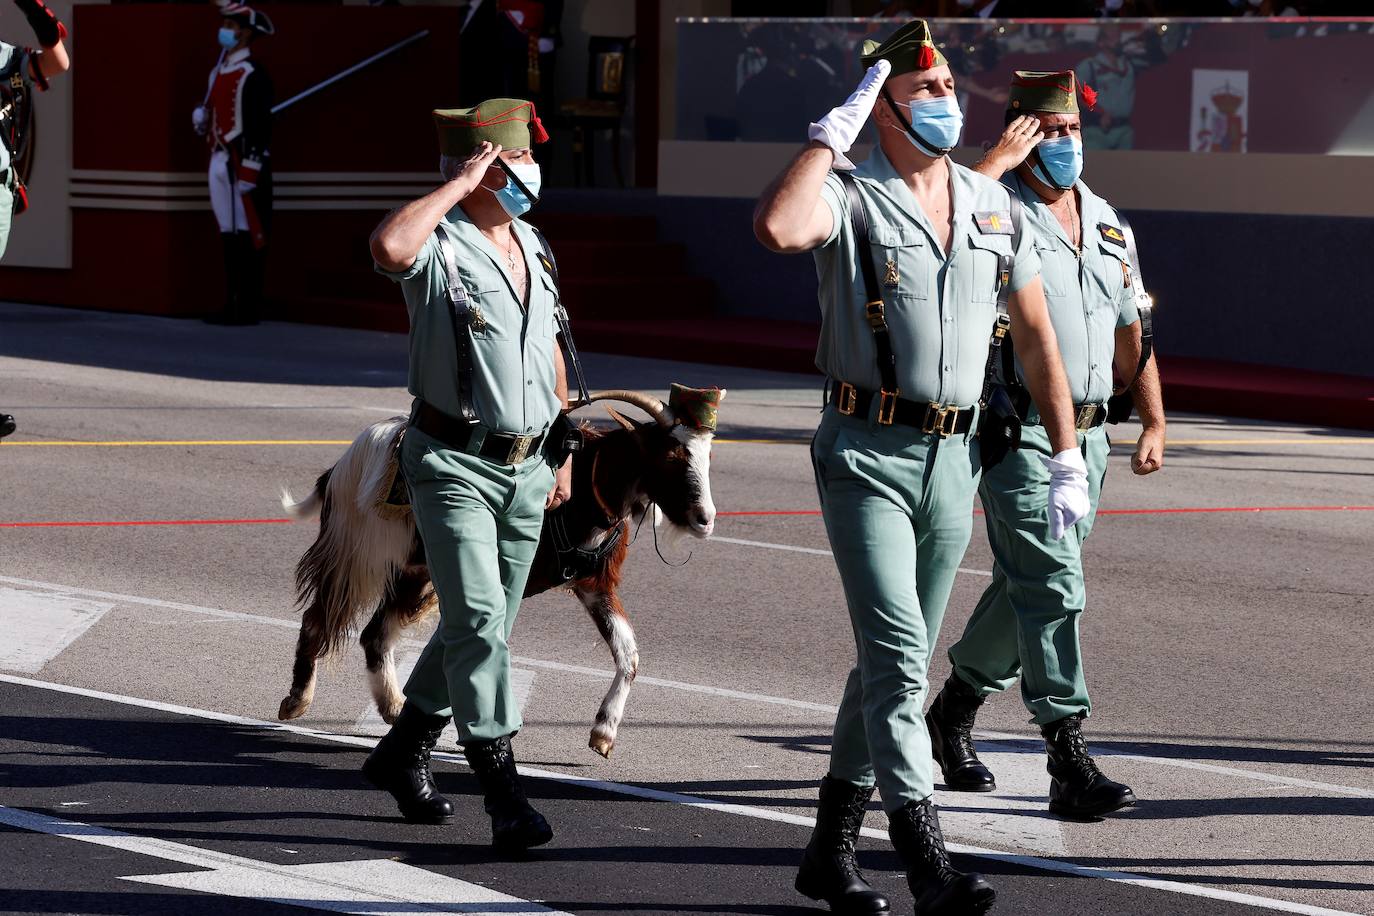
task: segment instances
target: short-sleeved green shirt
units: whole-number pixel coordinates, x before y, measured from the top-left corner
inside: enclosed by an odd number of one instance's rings
[[[32,81],[31,61],[33,56],[29,50],[0,41],[0,80],[7,85],[16,77],[21,80],[26,91],[31,91]],[[12,151],[6,148],[6,140],[0,140],[0,173],[6,172],[10,168]],[[13,184],[13,175],[7,175],[5,181],[0,183],[7,187]]]
[[[1115,330],[1140,320],[1131,290],[1130,270],[1120,222],[1115,210],[1080,181],[1075,185],[1080,197],[1083,250],[1076,252],[1059,221],[1037,194],[1013,172],[1002,179],[1023,201],[1027,230],[1032,234],[1041,265],[1041,276],[1074,404],[1103,404],[1111,396]]]
[[[438,224],[453,248],[459,274],[470,300],[470,322],[457,330],[470,337],[473,368],[473,406],[481,423],[494,430],[516,434],[541,432],[553,422],[561,406],[555,388],[556,309],[559,301],[556,286],[535,255],[542,249],[533,229],[518,219],[511,224],[523,251],[529,280],[528,305],[523,306],[502,263],[506,255],[489,243],[458,205]],[[431,234],[412,265],[402,272],[378,271],[400,282],[410,318],[408,388],[411,394],[453,417],[461,415],[457,383],[457,357],[443,264],[435,237]]]
[[[1020,247],[1013,253],[1009,214],[1009,192],[1003,185],[950,161],[953,219],[949,255],[941,249],[929,220],[879,147],[854,172],[867,212],[869,239],[894,350],[901,398],[966,407],[978,401],[983,387],[989,340],[995,322],[999,255],[1014,254],[1010,290],[1020,290],[1040,272],[1031,234],[1023,231]],[[839,178],[831,174],[821,192],[835,220],[830,238],[815,251],[822,323],[815,365],[830,378],[876,391],[881,385],[872,331],[864,315],[865,294],[846,196]]]

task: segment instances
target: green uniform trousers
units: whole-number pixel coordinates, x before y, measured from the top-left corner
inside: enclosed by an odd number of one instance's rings
[[[812,456],[827,532],[844,589],[857,649],[857,663],[850,672],[834,729],[830,775],[858,785],[878,784],[884,807],[891,813],[909,801],[927,799],[934,791],[930,742],[923,718],[927,671],[956,572],[971,535],[973,496],[977,485],[978,455],[976,441],[965,435],[941,439],[904,426],[882,427],[864,419],[843,417],[828,407],[813,442]]]
[[[1090,710],[1079,644],[1079,621],[1086,602],[1080,549],[1094,523],[1110,445],[1104,426],[1078,435],[1088,471],[1091,512],[1058,542],[1049,538],[1048,498],[1050,475],[1038,456],[1051,456],[1051,445],[1042,425],[1025,425],[1020,447],[984,474],[979,491],[985,511],[989,539],[995,562],[992,582],[981,597],[959,641],[952,646],[948,655],[957,675],[983,695],[1007,689],[1021,676],[1023,699],[1034,723],[1043,724]]]
[[[446,447],[412,427],[405,432],[400,458],[439,604],[440,621],[404,688],[405,696],[426,714],[453,715],[460,742],[494,739],[517,732],[523,723],[510,678],[509,639],[539,541],[545,502],[555,478],[549,465],[538,454],[517,467],[499,465]]]

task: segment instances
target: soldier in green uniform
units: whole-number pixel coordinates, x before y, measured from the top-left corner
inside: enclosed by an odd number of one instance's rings
[[[1083,157],[1075,72],[1016,72],[1010,89],[1007,132],[976,169],[1004,182],[1022,201],[1039,255],[1045,291],[1075,407],[1078,442],[1087,464],[1092,509],[1066,537],[1041,511],[1050,481],[1042,460],[1056,450],[1025,387],[1024,365],[1012,368],[1005,379],[1023,423],[1020,448],[983,474],[980,488],[995,565],[993,578],[949,656],[954,669],[926,716],[934,751],[950,790],[991,791],[996,779],[975,755],[971,732],[977,710],[988,694],[1007,689],[1020,677],[1022,698],[1044,737],[1051,781],[1049,810],[1068,817],[1091,818],[1135,803],[1131,789],[1102,775],[1087,751],[1079,723],[1091,711],[1079,645],[1079,620],[1086,603],[1080,549],[1092,526],[1108,458],[1109,442],[1105,427],[1114,362],[1141,415],[1143,430],[1133,458],[1135,474],[1150,474],[1163,464],[1165,423],[1154,356],[1141,365],[1141,325],[1136,296],[1144,294],[1128,251],[1133,235],[1118,213],[1079,179]]]
[[[1017,233],[1018,217],[1006,188],[947,159],[963,128],[952,77],[923,20],[910,22],[881,44],[866,41],[861,60],[869,69],[855,94],[811,127],[811,140],[767,190],[755,211],[755,233],[774,252],[814,252],[822,320],[817,365],[829,379],[828,403],[811,450],[828,535],[843,585],[857,650],[835,726],[829,772],[821,784],[817,824],[796,880],[798,891],[843,913],[884,913],[890,907],[855,868],[854,846],[875,781],[889,818],[889,833],[906,867],[918,914],[986,912],[996,895],[982,876],[958,873],[950,864],[931,797],[934,789],[929,739],[922,716],[927,670],[957,568],[971,534],[971,508],[979,474],[978,423],[990,342],[1004,295],[1028,384],[1042,410],[1053,453],[1048,513],[1068,528],[1088,510],[1087,477],[1076,442],[1069,393],[1042,290],[1031,232]],[[853,169],[845,155],[871,114],[879,144],[846,181],[831,169]],[[868,292],[870,274],[881,278],[881,289]],[[859,236],[856,215],[867,225]]]
[[[507,644],[539,539],[544,511],[570,497],[570,461],[551,468],[548,431],[568,399],[563,358],[556,341],[557,288],[538,232],[520,219],[537,198],[541,177],[530,148],[547,138],[530,102],[497,98],[468,109],[436,111],[444,185],[389,215],[372,234],[371,250],[379,270],[401,283],[409,315],[409,389],[416,399],[399,458],[440,606],[440,622],[404,689],[407,699],[397,720],[363,767],[368,780],[392,793],[409,821],[444,822],[452,817],[453,805],[437,793],[428,768],[429,753],[451,717],[460,743],[483,788],[496,847],[514,851],[546,843],[553,836],[547,821],[527,802],[518,777],[510,740],[523,724],[512,681]]]

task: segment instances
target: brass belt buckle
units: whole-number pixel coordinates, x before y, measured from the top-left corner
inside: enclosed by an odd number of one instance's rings
[[[923,432],[936,435],[942,438],[946,438],[954,434],[960,410],[957,406],[942,406],[932,403],[928,405]]]
[[[854,416],[857,406],[857,391],[854,386],[846,382],[840,384],[838,403],[837,409],[840,414],[844,416]]]
[[[880,401],[877,418],[877,422],[881,425],[889,426],[893,424],[900,390],[891,392],[881,389],[879,393]]]
[[[1093,421],[1096,417],[1098,406],[1093,404],[1079,406],[1076,421],[1076,428],[1081,431],[1086,431],[1092,428]]]
[[[515,437],[513,444],[507,458],[507,464],[516,465],[524,462],[528,455],[535,438],[533,435],[521,435]]]

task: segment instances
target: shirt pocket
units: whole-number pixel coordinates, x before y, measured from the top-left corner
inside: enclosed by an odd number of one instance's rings
[[[1109,302],[1116,303],[1123,301],[1126,291],[1130,286],[1130,268],[1124,248],[1106,240],[1099,240],[1098,247],[1101,257],[1101,270],[1094,273],[1097,283]]]
[[[1068,294],[1069,279],[1066,275],[1064,260],[1064,248],[1054,241],[1041,240],[1038,236],[1034,242],[1034,247],[1040,259],[1042,283],[1047,296],[1060,297]],[[1076,262],[1073,269],[1076,271]]]
[[[468,288],[468,327],[474,341],[487,341],[502,340],[512,337],[518,337],[520,332],[518,311],[509,300],[510,294],[505,288],[479,289]]]
[[[970,295],[971,301],[981,303],[992,303],[996,301],[998,289],[998,276],[1003,256],[1010,258],[1012,254],[1011,236],[1002,234],[986,234],[975,232],[968,235],[968,254],[972,260],[972,271]]]
[[[927,250],[925,237],[919,228],[893,225],[874,225],[869,228],[869,240],[879,287],[879,294],[886,298],[925,300],[929,298],[930,255]]]

